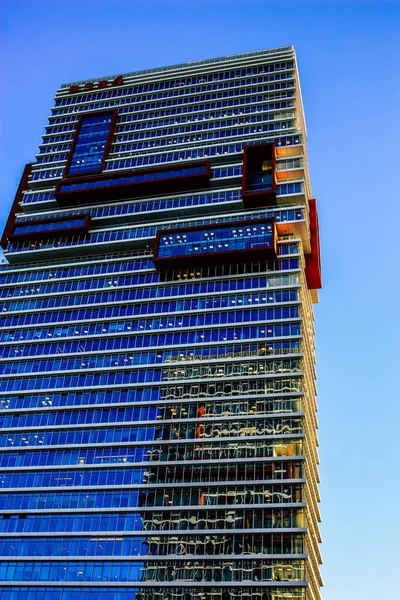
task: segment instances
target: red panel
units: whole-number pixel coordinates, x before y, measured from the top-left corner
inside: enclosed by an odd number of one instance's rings
[[[276,199],[276,157],[275,144],[272,142],[267,143],[245,146],[243,156],[242,194],[244,204],[245,208],[255,208],[260,207],[273,206],[277,204]],[[272,163],[272,185],[271,190],[261,191],[251,191],[249,187],[251,175],[257,169],[257,165],[260,167],[263,160],[270,160]]]
[[[311,253],[305,256],[306,262],[306,278],[308,289],[320,289],[322,285],[320,251],[319,236],[319,229],[317,208],[315,199],[309,199],[309,211],[311,243]]]
[[[32,164],[30,163],[25,165],[23,173],[12,205],[4,230],[1,238],[0,243],[3,249],[6,249],[7,245],[7,241],[12,233],[14,227],[15,217],[16,213],[18,212],[20,203],[22,199],[22,195],[24,191],[28,190],[29,186],[28,183],[28,179],[31,173],[32,168]]]
[[[79,175],[68,173],[79,134],[83,118],[112,113],[110,128],[106,143],[102,161],[99,167],[96,171],[91,171],[91,173],[102,173],[104,168],[105,162],[110,150],[115,129],[118,113],[116,109],[112,110],[106,110],[81,114],[79,117],[71,147],[64,172],[63,177],[66,178],[71,178],[78,179]]]
[[[211,171],[210,162],[206,162],[198,162],[180,163],[174,166],[170,164],[166,166],[125,172],[111,173],[74,178],[73,183],[83,183],[100,181],[104,179],[116,179],[137,174],[143,174],[160,173],[168,171],[189,168],[204,167],[206,173],[178,175],[174,177],[141,182],[125,183],[117,183],[106,187],[63,192],[59,188],[64,184],[72,183],[71,178],[57,183],[54,193],[59,206],[70,206],[89,203],[106,202],[112,200],[121,200],[127,198],[145,197],[155,195],[159,195],[204,189],[210,187]]]
[[[58,236],[63,237],[75,233],[87,233],[90,227],[91,222],[91,218],[89,214],[79,214],[75,215],[71,215],[64,217],[46,218],[35,220],[19,222],[14,222],[14,227],[19,225],[24,226],[31,225],[44,224],[48,223],[50,225],[56,222],[64,222],[73,221],[80,218],[84,218],[84,224],[81,226],[68,227],[68,225],[62,229],[44,231],[27,233],[12,233],[9,237],[9,241],[17,241],[25,239],[29,240],[32,239],[45,239],[49,237],[56,237]]]
[[[183,228],[178,228],[161,230],[157,231],[153,254],[153,262],[158,270],[177,270],[183,268],[221,264],[234,264],[240,262],[247,262],[272,259],[276,258],[276,252],[277,234],[274,218],[265,219],[249,220],[208,224]],[[268,223],[273,224],[273,238],[272,245],[259,248],[253,248],[212,253],[205,253],[194,255],[158,258],[158,251],[161,236],[173,233],[183,233],[202,229],[209,230],[219,228],[224,226],[229,227],[243,227],[262,223]]]

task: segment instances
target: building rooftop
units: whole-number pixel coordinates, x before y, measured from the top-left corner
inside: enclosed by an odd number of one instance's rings
[[[122,74],[124,78],[147,75],[149,74],[165,72],[193,67],[196,68],[202,65],[211,65],[217,63],[221,63],[234,60],[239,60],[279,54],[286,52],[294,52],[294,46],[283,46],[277,48],[255,51],[224,56],[222,57],[194,61],[149,69],[130,72]],[[122,73],[117,73],[117,74],[71,82],[62,84],[60,90],[67,88],[72,85],[79,85],[91,82],[95,82],[104,79],[113,79]]]

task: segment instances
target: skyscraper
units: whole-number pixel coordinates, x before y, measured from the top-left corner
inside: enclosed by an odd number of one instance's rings
[[[1,309],[0,466],[0,593],[2,600],[314,600],[320,599],[317,450],[313,310],[321,284],[317,213],[308,175],[306,131],[294,48],[284,47],[61,85],[36,160],[25,168],[1,241],[7,261],[0,270]]]

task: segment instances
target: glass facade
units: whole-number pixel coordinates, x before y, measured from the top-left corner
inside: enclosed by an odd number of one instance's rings
[[[76,184],[71,183],[60,186],[60,192],[73,191],[83,191],[88,189],[125,184],[138,183],[159,180],[164,180],[169,178],[182,177],[190,175],[206,173],[205,166],[201,168],[193,168],[177,169],[173,170],[135,175],[128,177],[123,177]]]
[[[312,303],[317,301],[318,259],[316,211],[306,165],[306,135],[294,49],[287,47],[108,78],[107,87],[94,83],[64,85],[57,91],[54,108],[27,183],[19,191],[2,239],[7,261],[0,268],[0,597],[5,600],[314,600],[320,599],[317,427]],[[254,146],[249,159],[246,186],[242,186],[244,149]],[[246,188],[263,202],[246,206],[242,192]],[[68,208],[60,199],[68,192]],[[170,184],[179,178],[179,190]]]
[[[228,226],[212,228],[199,228],[186,232],[169,232],[160,235],[156,258],[185,257],[208,254],[224,254],[238,250],[267,249],[272,247],[274,243],[274,232],[273,223],[251,223],[239,222],[237,226]]]
[[[98,115],[83,117],[80,126],[74,149],[71,158],[68,170],[68,175],[76,175],[97,172],[103,160],[112,120],[112,113],[102,113]]]

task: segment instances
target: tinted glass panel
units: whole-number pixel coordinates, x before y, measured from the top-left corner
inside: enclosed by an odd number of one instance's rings
[[[112,117],[112,113],[103,113],[98,115],[83,117],[81,125],[69,168],[68,174],[75,174],[88,173],[98,171],[103,159],[107,140],[111,125]]]

